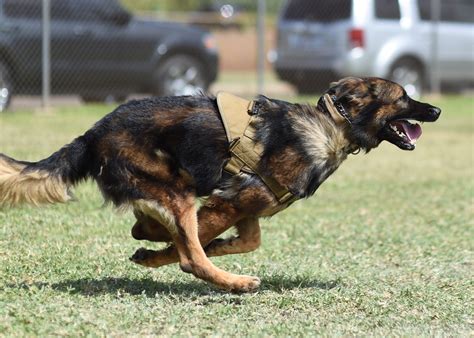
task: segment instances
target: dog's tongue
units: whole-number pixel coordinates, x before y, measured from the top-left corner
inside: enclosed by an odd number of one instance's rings
[[[396,121],[396,123],[397,127],[401,128],[411,141],[416,141],[422,134],[422,130],[419,124],[413,124],[407,121],[403,120],[398,120],[400,121]]]

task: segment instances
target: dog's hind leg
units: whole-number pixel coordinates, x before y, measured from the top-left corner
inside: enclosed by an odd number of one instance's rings
[[[239,253],[248,252],[256,249],[260,243],[260,231],[257,219],[257,215],[264,216],[270,215],[274,212],[266,212],[279,205],[277,205],[271,192],[262,183],[257,186],[253,185],[246,187],[240,191],[238,195],[230,199],[217,194],[211,195],[204,206],[200,208],[198,213],[199,231],[199,239],[203,247],[207,247],[206,254],[209,256],[217,256],[229,253]],[[139,248],[130,259],[134,262],[138,264],[150,267],[157,267],[177,262],[178,260],[178,252],[173,245],[164,250],[156,251]],[[214,239],[229,228],[234,225],[238,226],[239,237],[227,240],[217,239],[212,244],[208,244]]]
[[[238,222],[235,226],[237,230],[238,236],[232,236],[226,239],[218,238],[213,239],[205,248],[205,252],[208,257],[220,256],[230,254],[236,254],[247,253],[256,250],[260,245],[261,241],[260,228],[259,223],[257,218],[246,218]],[[165,249],[157,251],[143,248],[138,249],[130,259],[139,264],[150,267],[158,267],[169,264],[175,263],[179,260],[176,249],[172,246]],[[201,243],[208,241],[203,237],[211,235],[209,229],[207,232],[199,235]],[[150,233],[146,239],[151,240],[155,239],[156,234]]]
[[[205,205],[200,208],[198,212],[198,218],[199,228],[198,233],[201,246],[205,247],[209,243],[215,238],[235,224],[244,217],[232,203],[217,196],[211,196],[208,200]],[[138,249],[129,259],[138,264],[149,267],[158,267],[169,264],[175,263],[179,261],[178,252],[173,245],[165,249],[157,251],[143,248]],[[146,219],[140,216],[141,223],[134,226],[135,231],[132,228],[132,233],[139,234],[140,239],[142,238],[152,241],[160,236],[156,231],[161,225],[155,220],[150,223],[150,218]]]
[[[247,253],[255,250],[259,247],[261,242],[260,227],[257,218],[247,218],[240,221],[236,224],[238,235],[237,237],[233,236],[225,239],[219,238],[214,239],[204,248],[205,252],[208,257],[220,256],[230,254],[236,254]],[[130,259],[138,264],[149,267],[158,267],[178,262],[179,259],[177,251],[174,246],[170,246],[164,249],[156,251],[143,248],[138,249]],[[151,233],[147,239],[153,241],[156,235]],[[200,233],[201,243],[206,242]],[[208,231],[205,235],[209,235]]]
[[[198,233],[198,220],[196,207],[193,200],[185,202],[177,217],[177,224],[178,232],[173,237],[180,259],[180,265],[183,270],[191,273],[197,277],[213,284],[220,288],[231,291],[242,292],[246,292],[256,289],[260,284],[259,278],[251,276],[239,275],[232,274],[216,267],[207,257],[199,240]],[[182,256],[186,255],[188,266],[183,263]]]
[[[179,259],[181,269],[186,272],[190,272],[197,277],[213,284],[220,288],[232,291],[243,292],[250,291],[256,288],[260,285],[260,280],[256,277],[232,274],[218,268],[207,258],[198,236],[198,218],[194,198],[192,197],[175,197],[173,204],[176,210],[174,214],[174,227],[171,225],[170,218],[158,210],[141,210],[161,223],[169,224],[169,228]]]
[[[172,240],[171,236],[168,230],[164,225],[153,218],[136,210],[133,211],[137,220],[133,227],[131,231],[132,237],[138,240],[147,240],[155,242],[171,242]]]
[[[260,245],[261,241],[260,226],[257,218],[245,218],[236,224],[238,235],[237,237],[233,236],[225,239],[218,238],[211,241],[205,248],[206,256],[220,256],[230,254],[237,254],[250,252],[256,250]]]
[[[171,237],[174,241],[177,248],[180,243],[176,239],[178,236],[178,230],[176,216],[169,209],[162,206],[157,202],[148,200],[138,200],[133,203],[135,215],[139,214],[143,214],[155,220],[157,224],[166,228]],[[187,258],[183,251],[178,250],[176,258],[178,258],[182,266],[186,266],[189,265]],[[139,220],[134,227],[141,227]],[[133,228],[132,233],[133,235]]]

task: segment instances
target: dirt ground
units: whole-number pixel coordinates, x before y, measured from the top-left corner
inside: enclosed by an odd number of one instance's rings
[[[275,30],[269,27],[265,33],[265,66],[264,89],[260,91],[257,85],[257,67],[258,39],[256,30],[251,28],[243,29],[220,30],[214,32],[218,45],[220,60],[220,73],[218,81],[211,86],[211,92],[216,92],[220,90],[228,91],[239,95],[251,97],[258,93],[274,97],[285,97],[292,96],[296,94],[294,87],[277,79],[276,74],[274,73],[272,64],[267,59],[268,52],[274,49],[276,45],[276,34]]]
[[[256,31],[252,29],[245,29],[241,30],[233,29],[231,30],[222,30],[214,32],[218,44],[220,59],[220,67],[221,71],[255,71],[257,66],[257,47],[258,39]],[[271,49],[275,48],[275,31],[272,29],[267,29],[265,33],[265,56]],[[272,65],[266,59],[266,70],[272,70]]]

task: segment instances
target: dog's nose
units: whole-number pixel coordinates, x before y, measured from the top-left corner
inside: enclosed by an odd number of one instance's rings
[[[441,113],[441,109],[436,107],[430,107],[428,111],[430,115],[431,115],[434,120],[436,120],[439,116]]]

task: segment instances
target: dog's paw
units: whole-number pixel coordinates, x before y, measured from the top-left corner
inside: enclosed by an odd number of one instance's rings
[[[250,276],[240,276],[238,281],[235,283],[231,289],[231,292],[238,293],[252,292],[259,288],[261,281],[258,277]]]
[[[131,261],[137,264],[147,266],[146,263],[147,260],[151,257],[154,252],[154,251],[143,248],[140,248],[136,250],[136,252],[128,259]]]

